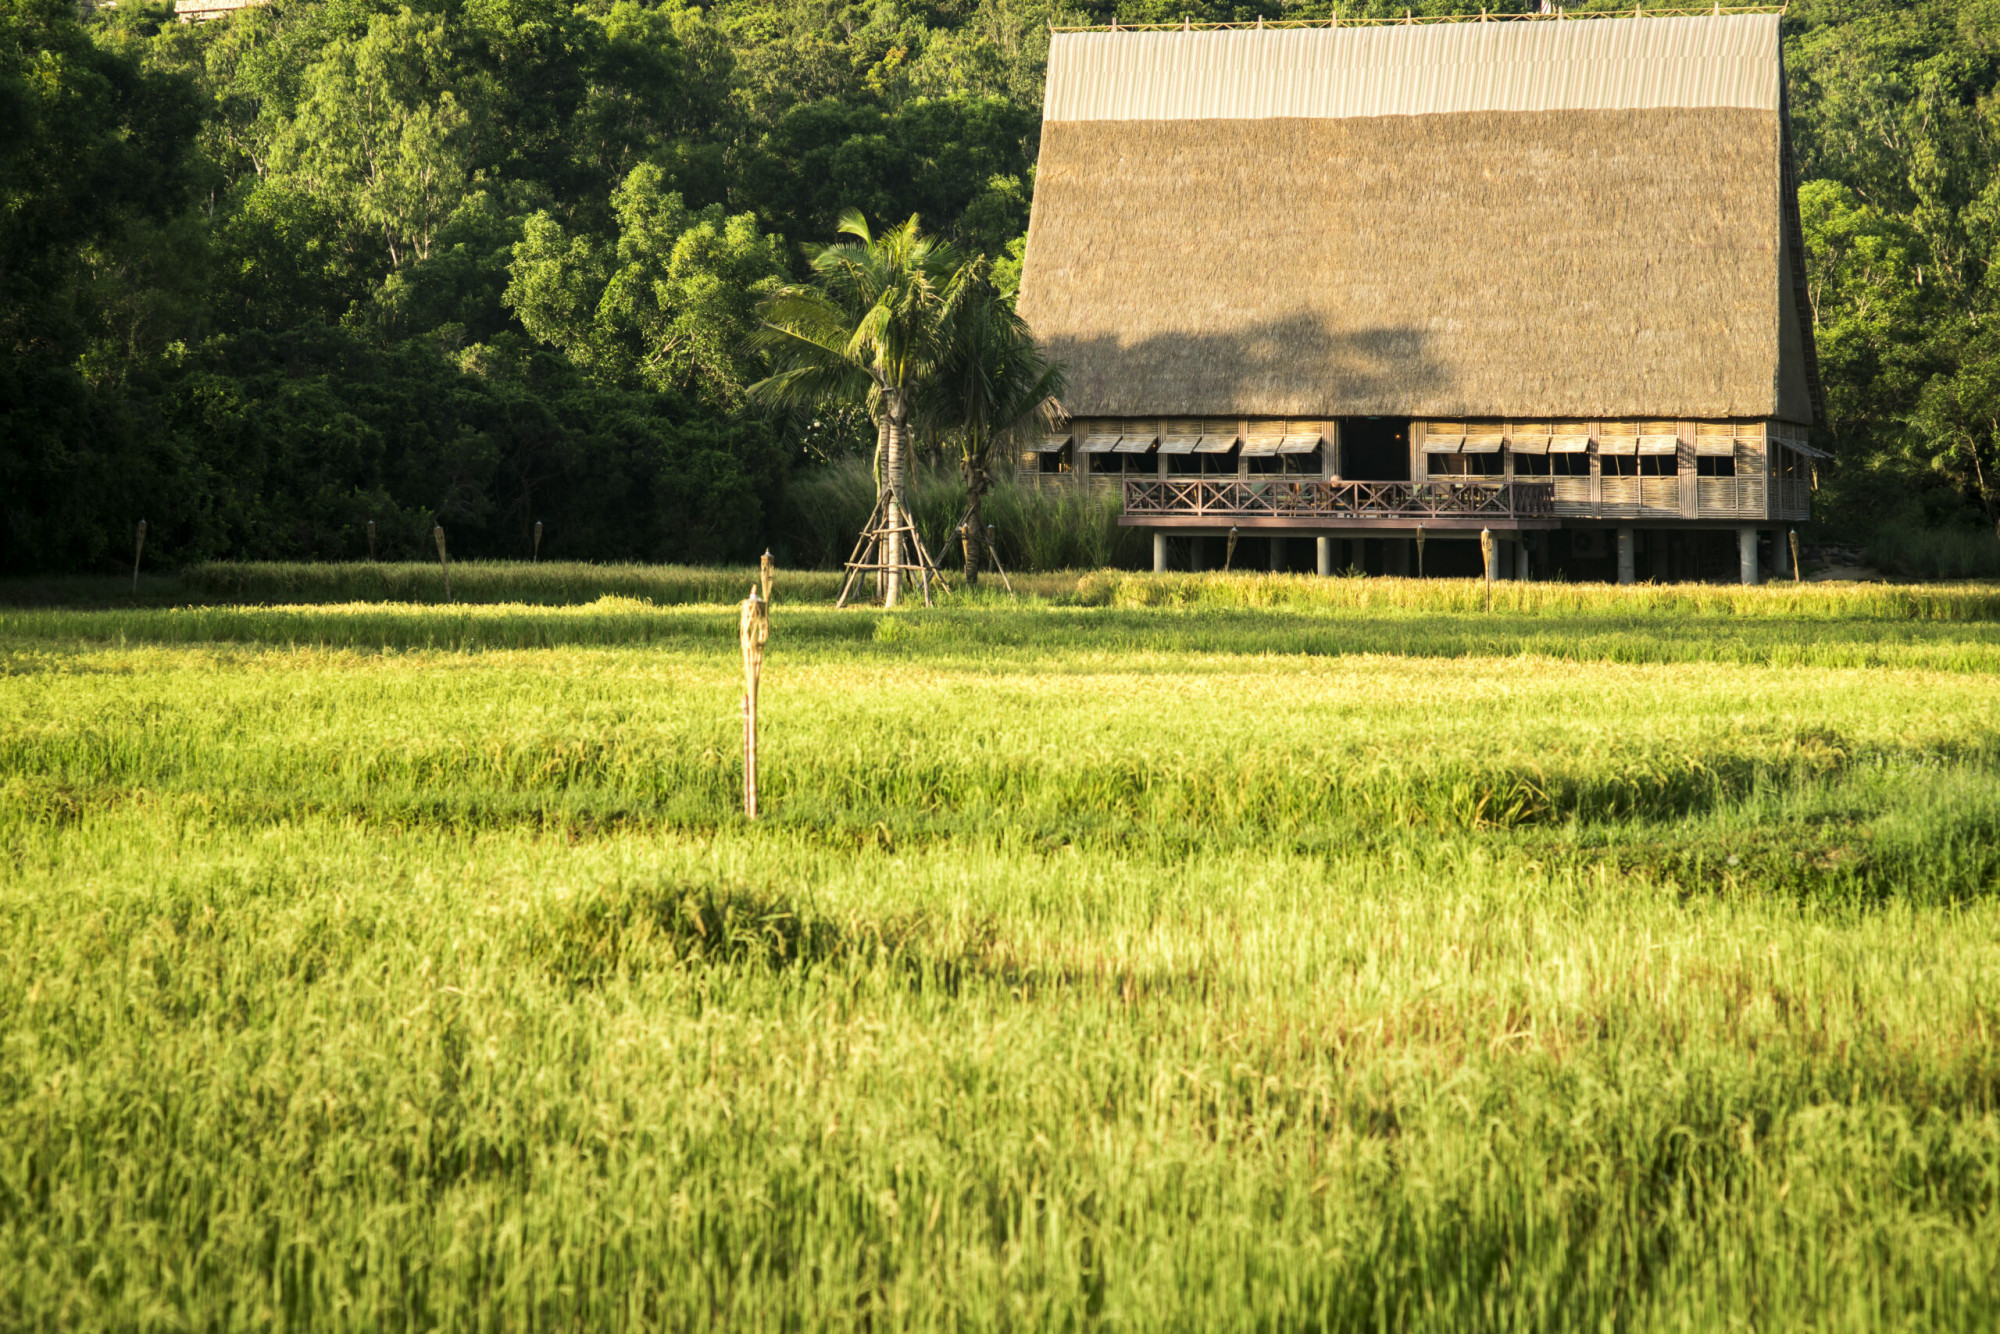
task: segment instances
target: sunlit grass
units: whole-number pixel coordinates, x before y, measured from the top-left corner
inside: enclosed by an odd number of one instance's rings
[[[1783,590],[1721,590],[1706,604],[1647,589],[1474,612],[1449,587],[1234,577],[1137,607],[1162,581],[1097,575],[1055,600],[892,615],[779,604],[765,682],[765,820],[740,818],[733,609],[716,605],[345,605],[0,614],[0,1326],[1352,1328],[1990,1328],[2000,1299],[2000,761],[1994,624],[1963,601],[1786,602]]]

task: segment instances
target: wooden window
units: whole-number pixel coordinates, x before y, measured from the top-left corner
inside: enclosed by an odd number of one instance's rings
[[[1461,453],[1494,453],[1499,451],[1506,439],[1506,424],[1501,421],[1467,421],[1465,431],[1465,441]]]
[[[1604,421],[1600,425],[1597,437],[1597,452],[1601,455],[1637,455],[1639,430],[1636,422]]]
[[[1711,455],[1698,455],[1696,461],[1697,466],[1696,471],[1699,477],[1734,477],[1736,473],[1734,456],[1726,457]]]
[[[1193,453],[1202,434],[1202,423],[1194,419],[1167,420],[1162,423],[1159,450],[1162,455],[1184,455]]]
[[[1427,468],[1430,475],[1440,477],[1476,477],[1499,476],[1502,472],[1503,456],[1495,450],[1470,453],[1427,455]]]

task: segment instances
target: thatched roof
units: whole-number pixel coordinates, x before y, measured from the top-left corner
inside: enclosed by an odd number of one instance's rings
[[[1814,419],[1814,396],[1786,232],[1796,208],[1789,181],[1776,16],[1746,16],[1276,30],[1056,33],[1020,310],[1069,373],[1068,410],[1081,415],[1636,417]]]

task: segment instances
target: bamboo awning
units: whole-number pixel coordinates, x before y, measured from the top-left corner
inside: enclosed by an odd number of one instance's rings
[[[1677,435],[1644,435],[1639,438],[1637,452],[1641,455],[1675,455],[1678,451],[1679,441]]]
[[[1225,454],[1235,447],[1236,439],[1235,435],[1208,435],[1204,434],[1199,440],[1196,446],[1196,452],[1206,454]]]
[[[1426,434],[1422,451],[1427,454],[1455,454],[1459,452],[1464,440],[1463,435],[1434,435]]]
[[[1476,454],[1499,453],[1503,444],[1503,437],[1499,435],[1467,435],[1459,452],[1467,454]]]
[[[1272,456],[1281,452],[1283,437],[1277,436],[1254,436],[1245,438],[1242,450],[1243,457],[1259,457]]]
[[[1728,435],[1697,434],[1694,442],[1697,457],[1733,457],[1736,441],[1733,433]]]
[[[1169,434],[1161,436],[1159,453],[1173,455],[1183,455],[1195,452],[1200,436],[1188,434]]]
[[[1638,451],[1638,437],[1636,433],[1612,432],[1608,430],[1598,438],[1598,454],[1603,455],[1635,455]]]
[[[1550,451],[1551,437],[1546,435],[1527,437],[1511,437],[1507,446],[1512,453],[1526,455],[1544,455]]]
[[[1587,453],[1590,441],[1589,435],[1572,434],[1551,436],[1548,453],[1578,454]]]
[[[1831,459],[1832,455],[1828,452],[1811,445],[1799,441],[1786,439],[1776,439],[1777,443],[1811,458],[1820,459]]]
[[[1122,437],[1118,435],[1092,435],[1085,438],[1079,448],[1079,453],[1088,454],[1108,453],[1113,451]]]
[[[1321,443],[1322,437],[1316,433],[1311,435],[1288,435],[1282,438],[1277,452],[1285,455],[1297,455],[1308,454],[1318,449]]]
[[[1114,449],[1118,453],[1142,454],[1150,451],[1158,437],[1152,433],[1123,435]]]
[[[1031,452],[1046,453],[1060,451],[1069,445],[1073,437],[1073,433],[1063,433],[1045,435],[1037,441],[1031,442],[1026,448]]]

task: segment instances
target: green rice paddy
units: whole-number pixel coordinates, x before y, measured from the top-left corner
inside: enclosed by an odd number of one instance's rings
[[[1499,588],[1490,615],[1474,583],[1235,576],[1047,576],[903,611],[832,610],[826,577],[780,575],[764,695],[763,820],[741,818],[735,573],[454,570],[460,604],[435,604],[415,573],[353,602],[355,573],[269,568],[190,575],[170,604],[0,610],[0,1329],[163,1329],[1992,1329],[2000,1301],[2000,588]]]

